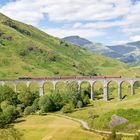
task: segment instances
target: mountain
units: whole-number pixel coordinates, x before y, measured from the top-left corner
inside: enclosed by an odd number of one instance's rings
[[[11,19],[0,13],[0,78],[16,78],[26,76],[38,76],[71,75],[97,75],[95,74],[102,75],[120,75],[121,72],[127,70],[128,66],[116,60],[111,59],[106,57],[89,52],[82,48],[78,46],[64,41],[58,38],[52,36],[30,25],[25,24]],[[114,73],[115,70],[118,73]]]
[[[83,40],[86,40],[88,43],[88,40],[83,38],[82,39],[80,43],[78,38],[79,46],[81,43],[81,47],[93,52],[109,57],[114,58],[128,64],[133,65],[139,65],[140,63],[140,41],[127,43],[128,44],[117,45],[111,46],[107,46],[100,43],[91,43],[91,41],[89,45],[89,43],[82,44]],[[71,41],[73,37],[71,36],[69,40],[69,37],[64,38],[65,40],[69,42],[74,43],[74,42],[72,41]],[[77,42],[75,36],[74,38],[75,42],[76,42]],[[79,38],[81,37],[76,37]],[[78,43],[75,43],[76,44]]]
[[[78,36],[71,36],[63,38],[64,41],[67,41],[74,44],[81,46],[88,45],[86,44],[90,45],[93,43],[88,40],[83,38],[82,38]]]

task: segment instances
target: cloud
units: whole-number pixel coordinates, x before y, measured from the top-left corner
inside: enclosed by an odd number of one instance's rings
[[[60,23],[62,24],[60,28],[54,27],[56,28],[47,27],[42,29],[49,33],[59,37],[62,37],[70,35],[81,35],[79,36],[90,38],[95,37],[99,37],[105,35],[109,32],[106,30],[110,28],[114,28],[118,27],[120,30],[119,29],[120,34],[130,34],[134,36],[139,35],[137,31],[140,31],[140,2],[136,1],[133,5],[131,0],[40,0],[42,1],[36,0],[15,0],[17,1],[10,2],[0,7],[0,12],[16,20],[39,27],[39,23],[46,18],[46,14],[47,16],[48,20],[54,22],[59,25]],[[120,41],[121,42],[124,40]]]
[[[44,17],[42,10],[43,2],[41,5],[35,2],[35,0],[29,0],[31,1],[25,0],[18,0],[14,2],[10,2],[5,5],[2,8],[1,6],[0,12],[1,12],[6,15],[12,18],[20,21],[26,23],[34,25],[36,25],[40,22],[39,21],[43,19]]]
[[[56,1],[58,0],[49,1],[51,0],[47,0],[45,1],[49,3],[48,4],[46,8],[46,10],[50,19],[50,20],[57,21],[61,21],[65,20],[70,21],[84,20],[88,21],[103,20],[107,20],[117,18],[117,17],[125,15],[129,11],[129,7],[131,4],[130,0],[87,0],[89,1],[81,0],[62,0]]]
[[[47,29],[41,29],[43,30],[50,34],[52,34],[61,38],[68,36],[76,35],[86,38],[90,38],[102,36],[106,35],[106,32],[101,31],[92,29],[81,29],[67,28],[49,28]]]
[[[130,37],[130,40],[133,41],[140,41],[140,35],[137,35]]]
[[[81,0],[40,0],[42,1],[34,0],[18,0],[14,2],[10,2],[3,6],[0,11],[5,14],[15,19],[26,22],[27,23],[33,24],[37,24],[44,16],[44,14],[47,14],[49,19],[53,21],[83,21],[81,20],[87,21],[106,20],[114,19],[118,17],[123,16],[128,13],[131,6],[131,4],[130,0],[87,0],[89,1]]]
[[[120,45],[125,44],[129,42],[133,42],[140,41],[140,35],[135,35],[133,36],[128,37],[126,40],[124,40],[112,41],[111,44],[114,45]]]

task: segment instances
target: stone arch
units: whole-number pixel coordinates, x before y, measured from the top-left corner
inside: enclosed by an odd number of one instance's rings
[[[16,88],[17,92],[24,92],[28,90],[30,90],[30,82],[20,81],[16,83]]]
[[[31,82],[30,82],[28,86],[29,86],[30,93],[31,92],[40,94],[39,93],[39,88],[40,86],[38,81],[33,81]]]
[[[85,81],[81,81],[80,86],[80,93],[82,93],[86,95],[91,99],[94,97],[92,97],[93,91],[93,83],[87,80],[83,80]]]
[[[12,89],[12,90],[16,92],[16,83],[15,83],[11,81],[6,81],[8,82],[3,82],[2,84],[3,86],[7,86]]]
[[[82,83],[75,80],[69,80],[71,81],[67,81],[66,84],[66,90],[72,92],[72,90],[75,90],[77,94],[78,92],[80,95],[81,91],[80,90],[81,84]]]
[[[134,81],[134,94],[136,94],[140,93],[140,81],[138,80],[136,81]]]
[[[132,84],[131,86],[131,81],[127,80],[124,80],[120,82],[120,90],[122,98],[123,99],[126,97],[131,95],[132,93],[131,92]]]
[[[107,82],[107,86],[109,98],[111,101],[111,99],[115,99],[118,98],[118,93],[119,95],[118,91],[119,93],[118,89],[118,85],[119,87],[118,82],[117,80],[112,80]]]
[[[57,81],[55,85],[55,90],[56,90],[61,93],[65,93],[66,91],[66,83],[68,82],[64,81]]]
[[[43,84],[42,89],[43,87],[43,94],[49,94],[53,92],[55,88],[54,86],[55,86],[52,81],[45,81]]]
[[[99,99],[103,99],[104,97],[104,85],[103,81],[99,80],[95,80],[93,83],[93,87],[94,99],[99,100]]]

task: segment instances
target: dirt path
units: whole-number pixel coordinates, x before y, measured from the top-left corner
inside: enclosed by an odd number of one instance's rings
[[[76,118],[72,118],[64,115],[54,114],[50,114],[52,115],[56,115],[57,116],[66,118],[80,123],[83,129],[90,131],[91,131],[102,134],[111,134],[111,131],[105,131],[101,130],[93,129],[88,126],[87,122],[84,121]],[[124,136],[132,137],[136,135],[136,133],[129,133],[117,132],[116,134],[120,135],[118,134],[120,134]]]

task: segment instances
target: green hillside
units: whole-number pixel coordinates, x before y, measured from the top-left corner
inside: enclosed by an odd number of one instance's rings
[[[77,46],[72,45],[67,43],[63,41],[58,38],[51,36],[45,33],[30,25],[27,25],[13,20],[7,17],[0,13],[0,78],[15,78],[23,76],[41,76],[64,75],[92,75],[96,74],[105,75],[121,75],[122,73],[126,74],[125,72],[128,68],[128,66],[118,61],[102,56],[91,53]]]

